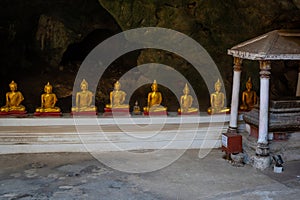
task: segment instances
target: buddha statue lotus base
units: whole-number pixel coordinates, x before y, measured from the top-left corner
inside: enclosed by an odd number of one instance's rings
[[[104,108],[104,112],[103,116],[130,116],[129,109],[130,108],[106,108],[108,107]]]
[[[62,116],[62,113],[60,112],[36,112],[35,111],[34,116],[41,117],[58,117]]]
[[[27,111],[13,111],[3,112],[4,111],[0,112],[0,116],[7,116],[8,115],[12,116],[23,117],[27,116]]]
[[[99,114],[95,111],[81,111],[75,112],[77,111],[72,111],[70,114],[70,115],[75,116],[96,116]]]

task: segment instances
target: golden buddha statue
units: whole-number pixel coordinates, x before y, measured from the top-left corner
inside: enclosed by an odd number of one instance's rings
[[[53,93],[52,92],[52,85],[48,82],[46,86],[45,84],[44,91],[45,93],[41,95],[41,107],[40,107],[36,109],[36,113],[50,113],[48,112],[58,113],[60,112],[60,108],[59,107],[55,107],[56,101],[57,103],[57,98],[55,94]]]
[[[108,104],[107,103],[106,108],[110,109],[119,108],[129,108],[129,105],[127,104],[123,104],[125,100],[126,96],[126,93],[123,91],[119,89],[121,89],[121,85],[119,81],[117,81],[114,85],[114,89],[111,93],[110,91],[110,104]]]
[[[144,112],[163,112],[167,110],[167,108],[160,105],[162,101],[162,96],[160,92],[158,92],[158,85],[155,79],[151,87],[152,90],[153,91],[148,94],[147,105],[147,107],[144,107]]]
[[[9,85],[11,92],[7,92],[6,95],[6,105],[2,107],[1,108],[1,112],[12,112],[10,111],[16,112],[14,111],[21,112],[25,112],[25,107],[20,103],[25,99],[20,91],[17,91],[17,82],[16,84],[13,80]]]
[[[221,92],[221,89],[222,85],[219,79],[218,80],[215,84],[215,92],[210,95],[210,99],[211,107],[208,108],[207,112],[210,114],[225,113],[231,110],[230,109],[225,107],[224,108],[225,101],[225,97],[224,93]]]
[[[138,104],[138,101],[136,101],[134,106],[133,109],[133,114],[136,115],[140,115],[141,114],[140,107]]]
[[[242,94],[242,105],[240,107],[241,110],[244,111],[248,111],[252,109],[257,102],[257,96],[256,92],[252,90],[252,86],[251,77],[249,77],[248,81],[246,83],[246,89]]]
[[[182,106],[178,109],[178,113],[182,114],[195,113],[195,114],[198,113],[198,109],[196,108],[191,107],[193,102],[193,97],[190,95],[189,94],[190,90],[187,84],[185,84],[185,86],[183,90],[183,94],[180,99],[180,106]]]
[[[76,106],[71,108],[72,112],[96,112],[97,110],[97,108],[93,105],[92,104],[93,98],[93,94],[92,92],[88,90],[88,83],[84,78],[80,85],[81,89],[81,91],[76,93]]]

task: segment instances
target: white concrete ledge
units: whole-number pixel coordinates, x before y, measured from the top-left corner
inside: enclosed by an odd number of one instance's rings
[[[216,115],[209,115],[201,112],[199,116],[181,116],[183,117],[177,116],[173,117],[165,116],[154,116],[149,117],[145,116],[123,117],[99,117],[95,116],[95,117],[76,116],[72,117],[73,116],[53,117],[37,117],[15,118],[3,118],[5,117],[0,118],[0,126],[45,126],[68,125],[100,125],[123,124],[170,124],[193,123],[197,123],[220,122],[229,122],[229,115],[222,115],[224,114]]]
[[[76,117],[65,116],[58,118],[37,118],[33,117],[23,118],[0,118],[0,154],[23,153],[59,152],[114,151],[147,150],[168,149],[204,149],[217,148],[221,147],[220,134],[226,131],[228,127],[229,115],[210,115],[204,114],[199,116],[151,117],[136,116],[132,117]]]

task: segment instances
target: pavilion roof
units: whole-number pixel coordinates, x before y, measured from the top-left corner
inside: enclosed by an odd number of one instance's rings
[[[300,30],[275,30],[244,42],[237,45],[228,50],[228,54],[237,57],[245,59],[256,60],[300,60]]]

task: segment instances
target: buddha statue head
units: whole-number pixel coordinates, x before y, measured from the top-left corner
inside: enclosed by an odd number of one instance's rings
[[[86,91],[88,88],[88,82],[84,79],[83,79],[80,85],[81,89],[81,90]]]
[[[158,88],[158,85],[155,79],[152,84],[151,88],[153,92],[156,92]]]
[[[44,91],[44,92],[48,94],[52,93],[52,85],[50,85],[49,81],[46,86],[45,84]]]
[[[118,80],[114,85],[114,89],[116,90],[120,90],[121,86],[120,82]]]
[[[219,79],[218,80],[215,84],[215,90],[216,92],[220,92],[222,85],[222,84]]]
[[[252,83],[251,78],[250,76],[247,82],[246,83],[246,87],[248,91],[249,89],[249,92],[252,88]]]
[[[12,79],[12,81],[9,85],[11,91],[16,91],[17,89],[17,83],[15,83]]]
[[[186,96],[187,95],[189,94],[190,90],[186,82],[184,89],[183,88],[183,92]]]

